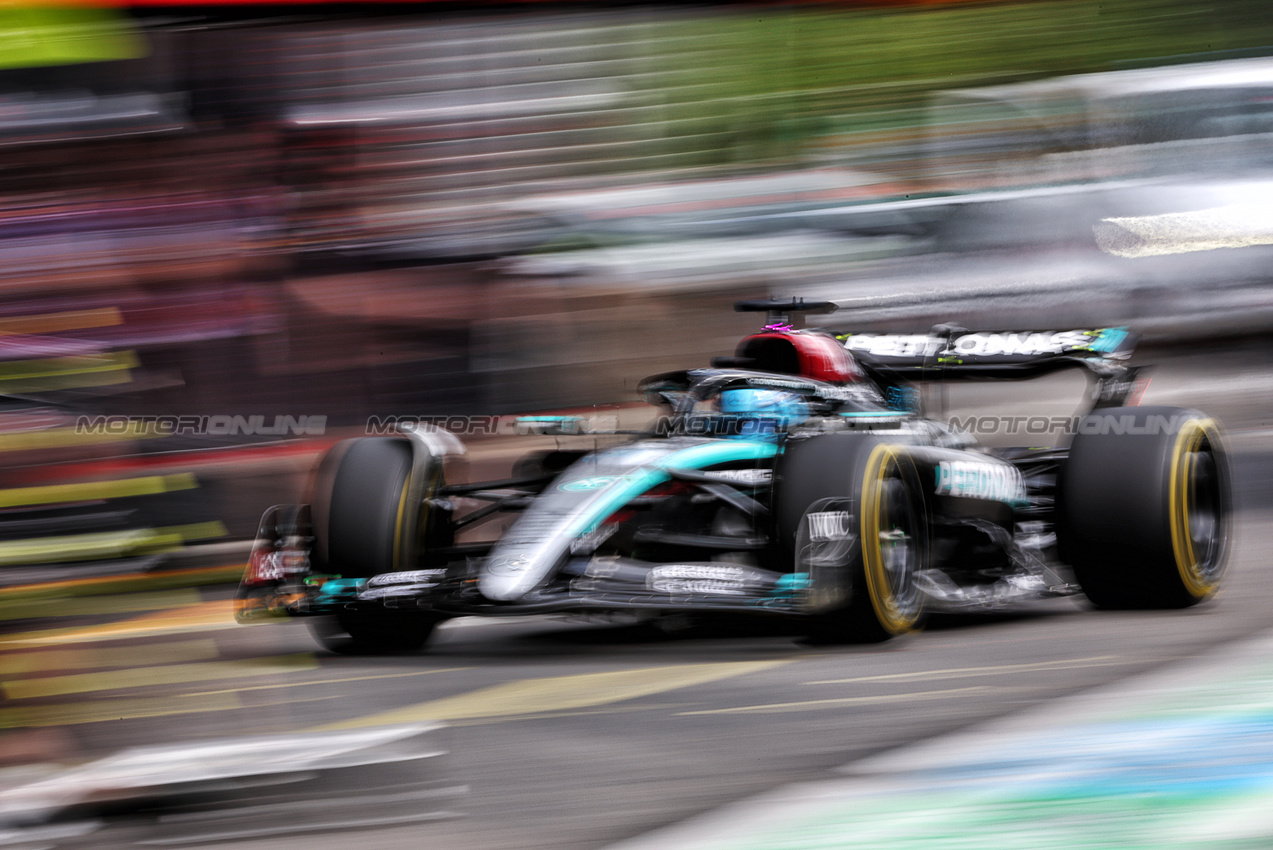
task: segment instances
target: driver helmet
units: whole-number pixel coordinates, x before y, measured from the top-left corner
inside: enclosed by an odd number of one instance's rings
[[[788,391],[746,388],[724,390],[720,395],[720,420],[717,430],[719,436],[757,439],[774,438],[808,419],[810,414],[808,404],[800,394]]]

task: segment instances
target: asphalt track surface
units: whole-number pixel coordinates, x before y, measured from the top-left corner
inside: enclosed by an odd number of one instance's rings
[[[806,647],[794,635],[762,628],[656,630],[631,624],[549,619],[453,622],[443,627],[424,654],[381,658],[331,656],[318,650],[302,625],[238,627],[229,622],[228,589],[180,590],[92,598],[5,625],[3,726],[43,728],[68,753],[83,758],[134,745],[443,720],[448,757],[441,770],[469,790],[450,806],[455,816],[427,823],[228,843],[237,848],[517,848],[598,848],[625,841],[776,789],[834,779],[841,768],[962,730],[979,729],[985,742],[1054,702],[1153,672],[1206,669],[1214,656],[1273,627],[1273,577],[1265,554],[1273,543],[1267,512],[1273,489],[1273,436],[1263,430],[1268,379],[1255,363],[1220,387],[1187,365],[1165,377],[1148,401],[1204,405],[1243,427],[1233,435],[1239,504],[1227,585],[1217,599],[1193,609],[1171,612],[1098,612],[1076,599],[1053,600],[1009,614],[937,619],[922,633],[876,647]],[[653,833],[641,847],[689,846],[686,833]],[[392,805],[372,801],[365,814],[394,816]]]

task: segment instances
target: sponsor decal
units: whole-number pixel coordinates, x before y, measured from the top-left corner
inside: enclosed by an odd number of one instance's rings
[[[584,534],[570,543],[570,553],[577,555],[581,554],[586,555],[591,554],[618,529],[618,523],[607,523],[599,526],[594,530]]]
[[[855,402],[863,404],[880,404],[884,398],[877,392],[863,385],[840,387],[831,386],[819,387],[815,393],[815,397],[832,402]]]
[[[651,590],[669,595],[712,594],[717,595],[740,596],[745,595],[746,591],[743,585],[715,580],[703,579],[663,579],[650,582]]]
[[[590,476],[576,479],[559,484],[557,489],[567,492],[587,492],[602,489],[620,477],[612,475],[601,475],[599,476]]]
[[[758,387],[784,389],[807,392],[812,389],[816,389],[816,385],[809,382],[789,380],[774,378],[763,378],[751,377],[747,379],[748,386]]]
[[[838,570],[846,566],[852,559],[857,549],[857,517],[847,509],[852,504],[846,499],[823,499],[813,504],[802,520],[797,538],[798,550],[796,557],[797,569],[809,570],[811,574],[822,575],[824,570]],[[841,579],[824,577],[819,583],[825,586],[839,586]]]
[[[852,539],[854,535],[853,531],[854,517],[846,511],[826,511],[807,514],[810,541],[821,542],[840,541]]]
[[[750,571],[736,565],[696,564],[673,564],[669,565],[659,565],[651,569],[650,578],[711,579],[725,581],[742,581],[750,576]]]
[[[864,351],[875,356],[898,357],[912,357],[934,355],[940,350],[943,342],[941,338],[927,335],[875,334],[851,334],[845,340],[845,347],[850,351]]]
[[[707,477],[747,485],[759,486],[770,484],[772,479],[772,470],[766,469],[738,469],[736,470],[723,470],[709,471],[704,473]]]
[[[276,551],[258,550],[251,554],[248,572],[253,582],[261,582],[280,581],[286,577],[286,572],[283,568],[281,559]]]
[[[435,582],[425,584],[400,584],[366,589],[358,593],[358,600],[363,601],[383,600],[409,597],[436,587]]]
[[[951,348],[955,353],[965,355],[1014,355],[1033,356],[1060,353],[1088,347],[1092,337],[1089,331],[1078,330],[1074,331],[1031,333],[976,333],[964,335],[953,341]]]
[[[721,564],[674,564],[656,566],[650,570],[647,580],[647,586],[654,591],[671,595],[704,594],[738,596],[747,594],[750,588],[758,586],[757,576],[754,571],[741,566]]]
[[[1098,331],[1086,330],[1032,332],[984,332],[965,334],[950,341],[948,348],[943,348],[944,340],[940,337],[928,335],[870,334],[853,334],[844,338],[845,348],[850,351],[859,351],[882,357],[916,358],[941,354],[960,356],[1038,356],[1085,350],[1106,353],[1114,351],[1128,334],[1120,329],[1103,329]]]
[[[293,575],[301,575],[309,572],[310,564],[308,553],[305,549],[294,546],[285,546],[279,549],[257,548],[251,553],[247,572],[249,582],[262,582],[281,581]]]
[[[425,570],[394,572],[380,574],[368,579],[366,587],[371,588],[398,585],[423,584],[432,584],[444,578],[447,570],[441,569]]]
[[[1017,469],[1010,466],[972,461],[943,461],[936,466],[936,494],[1010,503],[1025,500],[1025,487],[1023,478]]]

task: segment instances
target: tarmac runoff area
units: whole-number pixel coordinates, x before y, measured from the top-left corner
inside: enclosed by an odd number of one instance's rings
[[[1273,635],[1272,631],[1177,667],[1068,698],[965,732],[895,750],[841,767],[844,778],[788,786],[607,848],[611,850],[818,850],[847,847],[898,850],[981,850],[991,847],[1037,850],[1060,848],[1256,850],[1273,846]]]

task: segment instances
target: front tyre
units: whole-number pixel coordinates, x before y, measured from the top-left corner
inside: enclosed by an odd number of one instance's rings
[[[441,619],[430,612],[405,609],[381,609],[359,610],[347,609],[333,614],[315,618],[309,623],[311,635],[324,648],[334,653],[355,655],[415,652],[422,649]]]
[[[413,471],[412,445],[406,440],[391,438],[361,438],[340,442],[321,461],[312,494],[316,554],[325,572],[347,579],[365,578],[414,567],[409,553],[414,551],[419,528],[411,519],[418,516],[409,504]],[[441,620],[432,610],[364,604],[313,618],[309,630],[318,643],[330,651],[349,654],[399,653],[420,650]],[[426,532],[425,551],[434,542]]]
[[[367,577],[406,568],[399,565],[404,545],[406,502],[412,467],[411,447],[407,441],[393,438],[358,438],[338,445],[322,463],[317,488],[326,491],[314,493],[316,547],[324,557],[326,570],[346,578]]]
[[[808,637],[815,643],[879,642],[921,628],[925,617],[924,600],[917,578],[928,562],[928,513],[916,470],[905,446],[883,443],[877,438],[854,434],[834,434],[788,444],[781,462],[778,516],[780,538],[792,546],[795,572],[809,574],[814,613]]]
[[[1116,609],[1179,608],[1192,606],[1214,595],[1220,586],[1227,560],[1231,508],[1230,475],[1218,425],[1200,412],[1169,407],[1104,409],[1083,419],[1058,482],[1058,539],[1063,559],[1070,563],[1085,594],[1098,607]]]
[[[923,596],[918,587],[918,573],[923,568],[927,537],[925,510],[914,465],[902,446],[878,445],[868,457],[861,490],[861,563],[867,599],[859,600],[862,610],[856,617],[862,621],[858,629],[869,638],[882,640],[914,630],[920,626],[924,615]]]

